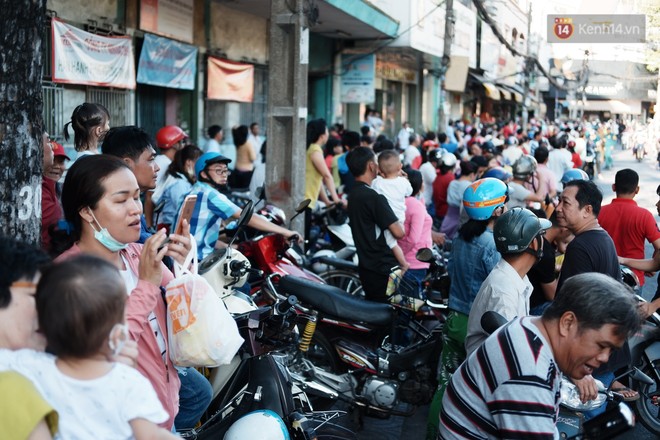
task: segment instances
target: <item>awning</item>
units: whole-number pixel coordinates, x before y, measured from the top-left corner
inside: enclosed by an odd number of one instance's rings
[[[509,101],[511,101],[511,92],[508,91],[508,90],[501,86],[497,86],[500,92],[500,93],[502,100]]]
[[[494,84],[486,82],[483,82],[482,84],[486,91],[486,96],[493,100],[500,100],[500,91]]]
[[[624,114],[639,115],[642,113],[641,108],[641,101],[628,100],[624,101],[616,100],[588,100],[585,104],[580,101],[569,101],[569,106],[574,106],[585,111],[599,112],[602,111],[608,111],[613,114]]]

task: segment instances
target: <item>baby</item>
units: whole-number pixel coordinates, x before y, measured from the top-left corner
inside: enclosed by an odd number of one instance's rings
[[[384,195],[402,227],[404,227],[406,206],[405,208],[405,198],[412,194],[412,187],[402,170],[402,165],[399,154],[394,150],[383,150],[378,157],[378,162],[380,174],[372,183],[372,188],[382,195]],[[403,252],[389,230],[385,230],[385,234],[386,242],[391,249],[398,262],[403,273],[408,269],[409,265],[405,259]]]
[[[59,416],[59,430],[54,439],[86,438],[113,439],[173,439],[178,438],[158,425],[169,418],[149,381],[133,368],[108,360],[120,351],[128,336],[124,321],[126,291],[122,278],[114,266],[97,257],[80,256],[45,269],[36,291],[36,301],[40,330],[46,337],[48,354],[27,349],[15,351],[0,350],[0,370],[14,369],[30,380],[44,399],[56,410]]]

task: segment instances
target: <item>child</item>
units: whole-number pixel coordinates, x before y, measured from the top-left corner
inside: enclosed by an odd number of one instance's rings
[[[402,172],[402,164],[398,153],[394,150],[383,150],[378,157],[378,163],[381,176],[377,177],[372,183],[372,188],[386,197],[391,208],[394,213],[403,227],[405,220],[405,198],[412,194],[412,188],[409,182]],[[405,259],[403,252],[389,230],[385,230],[385,235],[386,241],[396,258],[403,273],[408,269],[409,265]]]
[[[63,134],[66,141],[70,139],[68,127],[71,126],[74,132],[74,142],[75,150],[79,153],[77,159],[88,154],[99,154],[98,144],[105,134],[109,129],[109,115],[108,111],[103,105],[94,103],[83,103],[75,108],[71,116],[71,120],[64,125]]]
[[[109,361],[109,357],[119,352],[128,337],[124,321],[126,291],[122,278],[114,266],[97,257],[79,256],[45,269],[36,291],[36,301],[40,330],[45,336],[49,354],[26,349],[17,351],[0,350],[0,370],[14,369],[32,381],[43,398],[59,413],[59,431],[55,439],[83,438],[116,439],[176,439],[174,435],[156,424],[166,421],[168,417],[149,381],[133,368]]]

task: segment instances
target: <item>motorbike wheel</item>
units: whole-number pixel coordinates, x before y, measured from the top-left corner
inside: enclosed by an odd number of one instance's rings
[[[349,295],[364,298],[364,293],[362,289],[361,282],[358,274],[356,273],[344,270],[329,270],[318,275],[329,285],[340,288],[348,293]]]
[[[306,356],[314,365],[327,371],[336,374],[341,374],[341,364],[342,365],[334,348],[328,339],[321,333],[317,330],[314,334],[312,341]]]
[[[656,435],[660,435],[660,406],[654,402],[652,397],[660,392],[660,388],[657,382],[652,385],[636,382],[636,389],[640,394],[640,398],[634,404],[635,412],[645,428]],[[642,370],[646,375],[657,380],[658,374],[660,367],[660,360],[656,360],[653,367],[648,365]]]

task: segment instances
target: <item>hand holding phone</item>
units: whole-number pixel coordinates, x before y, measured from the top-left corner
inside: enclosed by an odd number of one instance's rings
[[[179,235],[182,235],[183,231],[183,220],[185,219],[189,224],[192,217],[197,200],[197,195],[187,195],[182,204],[177,221],[176,226],[172,233]]]

